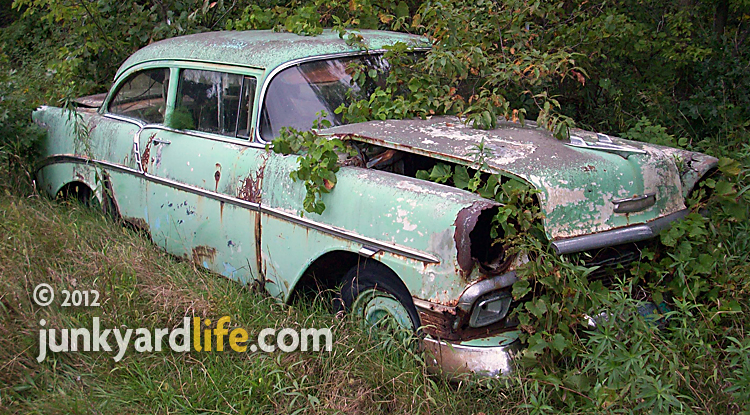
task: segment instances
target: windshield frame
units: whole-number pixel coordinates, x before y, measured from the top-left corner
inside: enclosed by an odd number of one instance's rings
[[[365,50],[314,56],[292,60],[278,66],[271,70],[265,78],[259,93],[254,136],[255,141],[264,145],[271,145],[272,141],[264,140],[260,133],[261,114],[265,108],[265,103],[267,91],[274,78],[281,72],[291,67],[310,62],[360,56],[378,55],[382,55],[386,53],[387,49],[374,49],[370,50]],[[425,52],[430,50],[430,47],[418,47],[410,49],[410,52]]]

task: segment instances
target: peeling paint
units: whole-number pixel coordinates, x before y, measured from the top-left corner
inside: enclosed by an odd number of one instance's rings
[[[238,193],[237,197],[244,200],[255,203],[260,203],[262,198],[262,184],[264,175],[265,165],[264,163],[255,175],[251,173],[243,180],[240,183],[238,187]]]
[[[627,158],[593,148],[572,147],[531,123],[523,126],[517,123],[500,122],[495,130],[475,130],[454,117],[433,117],[425,120],[396,120],[367,122],[333,127],[319,132],[323,135],[330,135],[472,167],[475,161],[471,155],[481,143],[493,153],[486,159],[488,173],[498,173],[507,177],[525,181],[540,191],[539,201],[545,215],[544,222],[546,235],[552,240],[596,233],[634,224],[647,222],[673,213],[684,208],[680,175],[669,152],[653,146],[608,136],[613,145],[632,147],[638,151]],[[656,203],[648,209],[626,215],[614,213],[612,200],[647,193],[656,193]],[[425,189],[407,180],[400,188],[407,190],[440,192],[440,186]],[[584,140],[599,140],[596,134],[576,130],[577,136]]]
[[[317,36],[303,36],[285,32],[274,32],[270,30],[255,30],[253,31],[232,31],[210,32],[172,38],[153,43],[137,51],[121,65],[116,75],[117,78],[125,71],[141,62],[158,59],[163,60],[194,60],[225,64],[234,64],[244,66],[251,65],[257,68],[266,68],[270,69],[292,60],[313,56],[362,51],[357,44],[349,44],[334,30],[325,30]],[[363,37],[364,49],[375,50],[400,42],[429,48],[430,43],[426,38],[409,34],[369,30],[356,31]]]
[[[151,162],[150,156],[151,146],[153,141],[156,136],[155,132],[154,134],[150,135],[145,146],[141,156],[142,164],[144,172],[147,173]]]

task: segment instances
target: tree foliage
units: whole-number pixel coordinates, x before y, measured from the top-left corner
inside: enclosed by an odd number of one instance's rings
[[[508,1],[386,1],[358,0],[266,1],[245,4],[239,1],[164,0],[153,2],[15,0],[13,6],[22,15],[3,32],[3,51],[17,66],[31,60],[43,61],[58,83],[47,91],[47,99],[59,99],[62,84],[81,94],[105,89],[120,62],[140,46],[168,37],[211,30],[275,29],[315,36],[325,27],[335,28],[351,41],[357,41],[356,29],[374,28],[405,31],[427,35],[435,46],[421,66],[394,76],[388,87],[377,92],[371,103],[360,103],[351,111],[355,117],[405,117],[443,113],[460,114],[479,127],[492,128],[497,116],[512,119],[533,117],[563,137],[574,121],[599,132],[625,133],[644,117],[694,144],[722,134],[728,140],[747,138],[750,115],[748,25],[750,7],[745,0],[718,0],[714,2],[674,1],[577,2],[512,0]]]

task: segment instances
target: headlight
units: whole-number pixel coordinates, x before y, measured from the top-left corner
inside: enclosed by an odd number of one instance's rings
[[[507,316],[512,300],[511,292],[505,291],[489,293],[477,300],[470,318],[469,323],[470,327],[482,327],[499,321]]]

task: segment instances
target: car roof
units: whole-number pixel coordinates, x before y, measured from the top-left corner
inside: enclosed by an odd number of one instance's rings
[[[324,30],[322,34],[315,36],[304,36],[286,32],[274,32],[270,30],[259,30],[255,31],[227,31],[202,33],[172,38],[153,43],[137,51],[126,60],[117,71],[116,78],[133,66],[141,63],[158,60],[184,60],[247,66],[269,70],[292,60],[341,53],[362,51],[362,47],[347,44],[336,31]],[[372,30],[361,30],[354,32],[360,34],[367,49],[376,50],[400,42],[429,48],[429,43],[424,37],[402,33]]]

